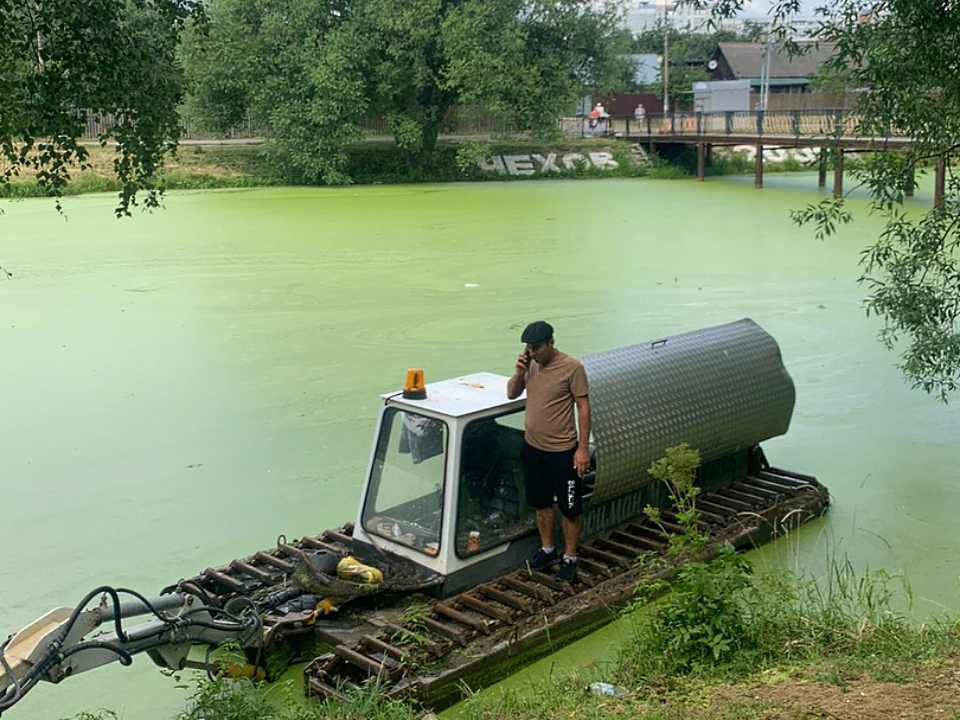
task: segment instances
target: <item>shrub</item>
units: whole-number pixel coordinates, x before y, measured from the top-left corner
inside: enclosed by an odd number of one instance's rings
[[[891,607],[896,597],[910,597],[909,587],[899,578],[885,572],[857,573],[848,561],[833,560],[822,578],[799,578],[784,570],[757,577],[745,557],[724,545],[715,559],[704,560],[709,538],[698,526],[697,489],[693,483],[700,456],[684,444],[667,450],[665,456],[650,467],[648,474],[665,483],[685,534],[669,534],[668,560],[683,561],[670,582],[640,582],[636,601],[630,607],[638,619],[635,636],[622,648],[618,660],[622,680],[629,683],[693,672],[754,672],[772,664],[829,659],[836,664],[876,662],[919,658],[928,652],[929,640]],[[647,516],[659,523],[660,511],[648,508]]]
[[[744,632],[744,627],[738,597],[749,585],[752,572],[750,564],[728,544],[723,546],[714,560],[701,559],[710,538],[700,527],[696,499],[700,491],[694,482],[700,462],[700,453],[683,443],[666,450],[665,456],[652,464],[647,472],[665,484],[678,521],[686,532],[678,534],[663,533],[668,540],[667,556],[682,562],[672,581],[642,582],[638,587],[638,602],[633,605],[634,609],[669,590],[663,599],[641,614],[639,635],[642,639],[644,657],[649,658],[660,672],[685,672],[705,663],[717,663],[725,660],[739,648]],[[660,523],[660,510],[648,507],[645,512],[654,523]]]

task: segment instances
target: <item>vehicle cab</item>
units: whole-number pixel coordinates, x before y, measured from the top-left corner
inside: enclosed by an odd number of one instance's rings
[[[385,394],[353,537],[355,553],[374,562],[383,552],[398,556],[439,575],[443,579],[437,593],[444,597],[496,575],[511,566],[520,566],[532,553],[536,543],[534,512],[524,503],[523,478],[519,455],[523,437],[525,396],[509,401],[506,396],[507,376],[490,373],[477,373],[424,386],[421,375],[402,392]]]

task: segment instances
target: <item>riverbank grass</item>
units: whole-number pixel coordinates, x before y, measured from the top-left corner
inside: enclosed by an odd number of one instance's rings
[[[491,180],[523,180],[531,178],[503,173],[485,173],[476,166],[475,156],[486,154],[577,153],[610,152],[617,164],[617,168],[599,169],[585,163],[555,175],[559,177],[633,177],[647,175],[650,169],[646,163],[636,161],[628,144],[602,139],[564,139],[553,142],[528,140],[441,142],[429,162],[424,165],[415,164],[390,141],[371,141],[348,147],[346,172],[355,184],[386,184]],[[179,146],[175,154],[168,157],[158,183],[163,190],[311,185],[305,179],[288,176],[272,159],[269,145],[253,142],[249,144],[222,144],[212,140],[209,144],[193,143]],[[86,145],[88,156],[84,166],[70,168],[70,181],[62,190],[65,196],[120,191],[120,186],[114,175],[113,164],[117,156],[116,148]],[[41,197],[46,194],[31,176],[16,176],[0,188],[0,197],[16,198]]]
[[[176,154],[167,159],[159,184],[166,190],[183,189],[206,189],[269,186],[281,184],[281,179],[272,175],[264,158],[256,145],[213,145],[182,145]],[[70,181],[63,189],[63,196],[73,196],[94,193],[120,192],[120,185],[115,176],[113,163],[117,156],[115,147],[86,146],[88,157],[83,167],[74,166],[69,169]],[[0,197],[18,198],[42,197],[46,194],[31,176],[13,177],[6,185],[0,186]]]

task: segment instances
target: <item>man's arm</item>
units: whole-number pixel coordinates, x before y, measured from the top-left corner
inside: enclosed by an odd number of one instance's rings
[[[525,353],[521,353],[518,357],[516,362],[514,375],[507,381],[507,395],[508,399],[514,399],[520,396],[525,389],[525,382],[529,359]]]
[[[589,441],[591,429],[591,422],[589,396],[575,397],[578,419],[578,442],[576,451],[574,457],[574,465],[578,474],[582,477],[584,473],[588,470],[590,461],[589,454]]]

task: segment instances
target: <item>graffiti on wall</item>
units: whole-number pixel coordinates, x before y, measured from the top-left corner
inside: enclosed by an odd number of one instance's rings
[[[477,166],[483,172],[504,173],[517,176],[571,171],[581,167],[593,167],[605,170],[620,167],[610,152],[596,152],[582,153],[571,152],[567,153],[540,153],[495,155],[476,158]]]
[[[773,148],[763,148],[763,162],[781,163],[790,159],[803,164],[809,164],[815,162],[819,156],[820,148],[797,148],[793,149]],[[748,161],[753,161],[756,157],[756,147],[752,145],[737,145],[732,148],[732,152],[739,155],[745,155]]]

